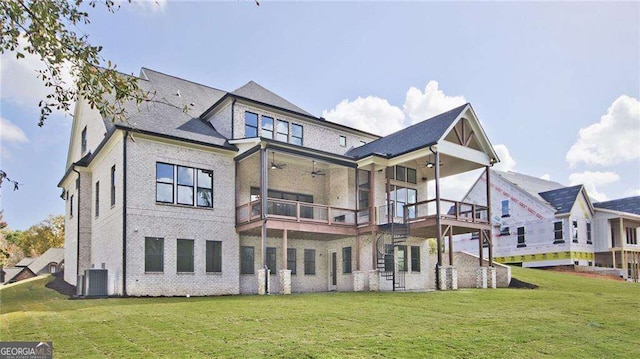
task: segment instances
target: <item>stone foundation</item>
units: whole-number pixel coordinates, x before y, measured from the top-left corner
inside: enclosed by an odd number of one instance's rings
[[[369,273],[369,290],[372,291],[379,291],[380,289],[380,277],[379,272],[376,268],[376,270],[370,270]]]
[[[494,289],[498,288],[497,287],[497,271],[495,267],[489,267],[487,268],[488,272],[488,278],[489,282],[488,287]]]
[[[438,268],[438,276],[439,286],[440,290],[458,290],[458,269],[454,266],[443,266]]]
[[[286,295],[291,294],[291,270],[279,270],[279,292]]]
[[[365,285],[365,273],[361,271],[353,271],[353,289],[355,292],[364,291],[366,290]]]

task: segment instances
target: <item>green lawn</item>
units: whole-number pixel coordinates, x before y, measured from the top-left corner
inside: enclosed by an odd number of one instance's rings
[[[393,357],[442,357],[533,358],[537,357],[594,358],[640,358],[640,285],[629,283],[579,277],[568,274],[513,268],[513,275],[519,279],[540,285],[539,289],[460,290],[452,292],[404,293],[331,293],[282,296],[244,296],[197,298],[149,298],[69,300],[44,286],[50,277],[0,289],[0,341],[53,341],[55,357],[209,357]]]

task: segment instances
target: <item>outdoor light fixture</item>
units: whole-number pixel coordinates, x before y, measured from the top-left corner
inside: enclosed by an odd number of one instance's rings
[[[434,167],[434,163],[430,162],[427,162],[426,167],[428,168],[432,168]]]

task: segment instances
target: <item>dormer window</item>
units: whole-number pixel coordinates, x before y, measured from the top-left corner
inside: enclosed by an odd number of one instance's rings
[[[83,155],[86,153],[87,149],[87,127],[85,126],[81,133],[81,154]]]

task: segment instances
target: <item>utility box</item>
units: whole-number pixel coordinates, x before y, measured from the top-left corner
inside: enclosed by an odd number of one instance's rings
[[[77,276],[76,289],[76,295],[79,296],[83,296],[84,294],[84,274],[83,276],[82,274]]]
[[[83,295],[86,297],[106,297],[108,294],[108,271],[105,269],[86,269],[84,276],[84,291]]]

